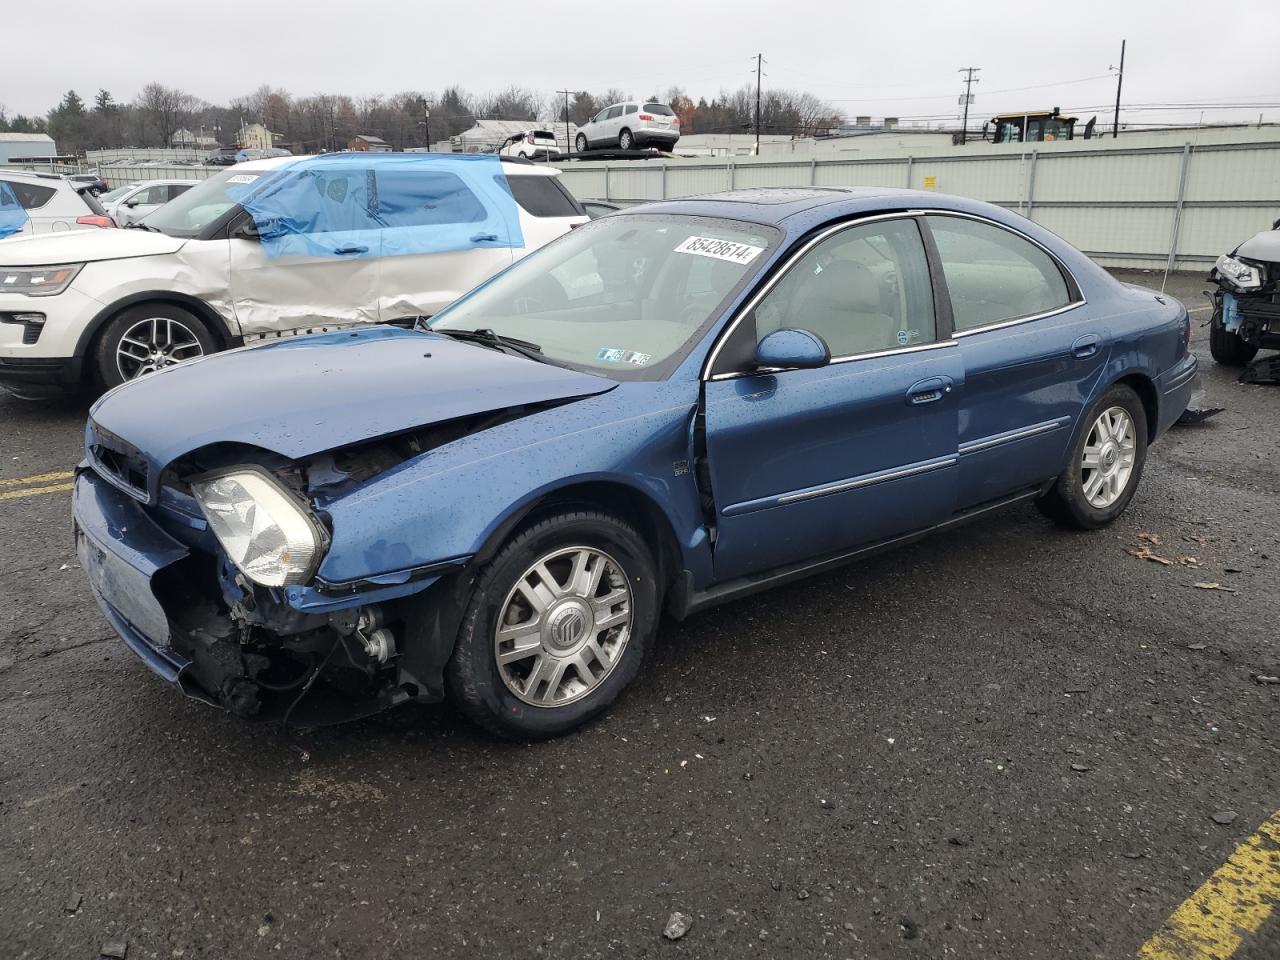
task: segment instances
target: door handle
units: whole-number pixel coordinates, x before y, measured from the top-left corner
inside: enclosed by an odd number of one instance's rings
[[[947,377],[932,377],[917,382],[910,387],[906,394],[906,400],[909,405],[921,405],[938,401],[952,390],[952,380]]]
[[[1073,343],[1071,348],[1073,356],[1079,359],[1086,359],[1097,354],[1100,347],[1101,338],[1097,335],[1090,334],[1077,338]]]
[[[368,246],[363,246],[351,245],[337,248],[333,252],[338,255],[350,255],[364,253],[368,253]]]
[[[470,241],[474,243],[487,242],[496,242],[498,239],[497,235],[492,233],[479,233],[470,237]]]

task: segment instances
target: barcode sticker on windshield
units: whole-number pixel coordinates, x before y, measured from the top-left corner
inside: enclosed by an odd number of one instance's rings
[[[675,248],[674,252],[705,256],[741,264],[746,264],[750,262],[763,251],[764,247],[756,246],[722,239],[694,236],[687,239]]]
[[[246,184],[256,181],[259,177],[258,175],[240,174],[232,176],[228,179],[228,183]]]

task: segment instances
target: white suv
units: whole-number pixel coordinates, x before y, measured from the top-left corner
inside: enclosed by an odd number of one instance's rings
[[[543,130],[529,129],[509,137],[499,149],[500,155],[542,160],[559,158],[561,150],[553,132]]]
[[[305,158],[287,157],[244,162],[214,175],[127,229],[0,241],[0,384],[21,397],[47,396],[82,386],[110,387],[156,369],[256,339],[431,315],[524,255],[588,220],[581,206],[558,181],[558,170],[520,160],[505,160],[493,175],[514,197],[523,248],[477,245],[466,249],[378,257],[294,254],[281,255],[259,238],[256,223],[236,200],[248,182]],[[428,200],[420,206],[444,229],[466,225],[449,219],[460,205]],[[443,173],[430,172],[423,194],[431,194]],[[485,201],[472,194],[468,209],[484,209]]]
[[[131,225],[196,185],[200,181],[188,180],[148,180],[120,187],[100,196],[99,201],[118,226],[123,227]]]
[[[668,150],[675,145],[680,136],[680,121],[669,106],[651,101],[634,101],[615,104],[603,109],[587,123],[580,127],[575,142],[577,152],[581,153],[593,148],[617,148],[625,150],[652,145]]]
[[[116,226],[86,185],[73,182],[60,175],[0,170],[0,239],[99,228],[110,228]]]

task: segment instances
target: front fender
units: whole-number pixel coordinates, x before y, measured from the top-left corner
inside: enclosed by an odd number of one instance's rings
[[[317,574],[326,582],[346,582],[385,576],[477,554],[510,519],[525,513],[529,505],[557,491],[580,483],[601,482],[627,487],[647,497],[663,511],[683,552],[699,550],[702,523],[689,446],[689,423],[698,402],[696,381],[625,383],[609,393],[554,407],[461,439],[416,457],[319,506],[330,518],[334,541]]]

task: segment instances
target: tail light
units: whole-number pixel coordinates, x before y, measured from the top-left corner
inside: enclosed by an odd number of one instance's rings
[[[678,117],[673,117],[672,120],[673,125],[678,126],[676,127],[680,126],[680,121]]]
[[[102,228],[113,228],[116,226],[113,220],[109,216],[91,215],[86,215],[77,218],[76,223],[80,225],[90,226]]]
[[[535,143],[535,139],[532,133],[526,135],[525,140],[526,143],[532,145]]]
[[[637,117],[641,121],[652,121],[655,119],[653,115],[642,113]]]

